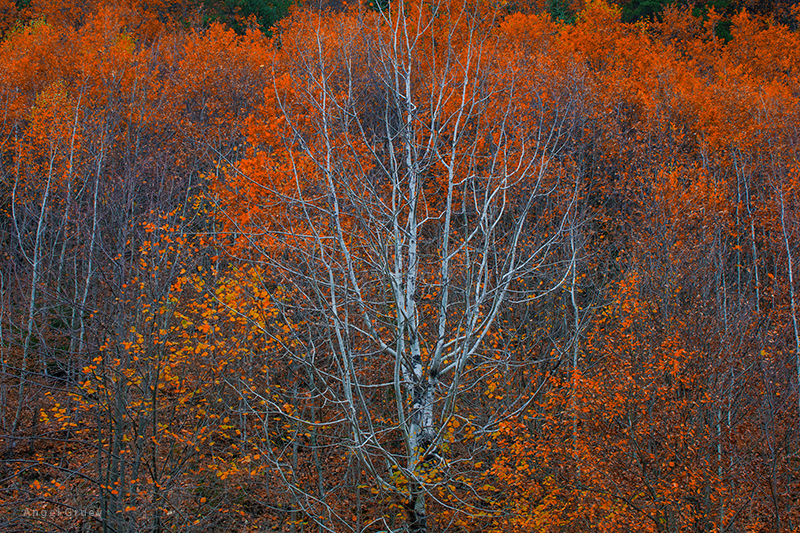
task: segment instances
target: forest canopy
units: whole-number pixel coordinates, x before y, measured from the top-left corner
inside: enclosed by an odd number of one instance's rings
[[[797,6],[780,2],[512,2],[445,0],[377,3],[129,0],[119,3],[71,0],[0,1],[0,528],[10,531],[88,531],[571,532],[793,531],[800,528],[800,312],[797,280],[800,237],[800,41]]]

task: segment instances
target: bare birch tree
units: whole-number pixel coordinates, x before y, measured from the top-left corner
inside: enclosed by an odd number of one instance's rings
[[[505,326],[500,318],[509,306],[521,305],[570,282],[575,256],[567,253],[581,182],[570,170],[568,147],[578,116],[580,78],[552,80],[528,53],[504,46],[495,11],[486,5],[433,3],[399,3],[380,13],[350,12],[339,15],[298,15],[281,37],[282,50],[274,64],[274,83],[264,93],[267,103],[252,123],[250,157],[231,169],[217,187],[227,226],[238,244],[232,248],[263,269],[265,290],[291,295],[282,300],[281,312],[297,324],[291,338],[267,331],[284,344],[286,356],[305,378],[306,395],[322,408],[309,420],[306,410],[284,405],[245,382],[235,384],[249,400],[247,410],[267,424],[271,416],[258,402],[314,431],[326,433],[333,448],[344,450],[377,493],[393,495],[403,506],[407,531],[427,532],[431,508],[467,509],[468,484],[458,485],[476,458],[455,452],[451,442],[494,431],[503,416],[524,409],[524,399],[505,401],[503,409],[480,410],[478,398],[507,367],[509,354],[497,346]],[[336,483],[330,479],[313,488],[297,480],[297,456],[266,445],[265,453],[294,495],[294,503],[323,529],[396,529],[392,521],[377,516],[372,523],[355,523],[337,511],[329,500]]]

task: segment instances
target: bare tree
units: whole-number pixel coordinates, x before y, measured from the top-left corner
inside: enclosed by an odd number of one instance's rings
[[[464,480],[474,458],[454,451],[453,442],[492,432],[503,417],[525,408],[523,398],[504,402],[502,408],[481,409],[483,393],[506,369],[510,354],[497,346],[504,311],[569,283],[576,254],[571,229],[581,185],[578,174],[570,171],[568,147],[579,113],[581,77],[555,80],[536,68],[528,54],[503,45],[494,10],[466,3],[439,4],[398,3],[382,13],[350,12],[339,15],[295,15],[294,25],[281,36],[282,47],[259,119],[267,123],[253,128],[251,157],[231,168],[217,190],[237,251],[264,271],[264,291],[282,291],[281,312],[296,323],[290,339],[271,331],[303,376],[306,395],[320,405],[313,420],[303,416],[311,411],[285,406],[243,381],[235,384],[248,400],[247,409],[265,421],[270,418],[261,403],[304,426],[338,438],[331,447],[345,450],[378,493],[392,495],[403,505],[408,531],[427,532],[430,507],[467,510],[470,488]],[[340,516],[325,495],[335,490],[335,480],[320,481],[315,489],[297,479],[297,453],[282,453],[266,447],[265,453],[291,490],[295,504],[323,529],[333,530],[336,520],[352,531],[377,527]]]

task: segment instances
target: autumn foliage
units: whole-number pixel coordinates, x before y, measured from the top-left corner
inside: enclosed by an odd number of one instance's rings
[[[103,1],[0,2],[0,529],[11,531],[231,531],[746,532],[800,530],[800,294],[800,33],[790,27],[800,11],[780,4],[770,19],[765,2],[739,11],[669,7],[650,19],[623,23],[623,8],[602,1],[524,6],[480,0],[300,5],[270,29],[242,16],[242,2]],[[258,3],[259,14],[285,7]]]

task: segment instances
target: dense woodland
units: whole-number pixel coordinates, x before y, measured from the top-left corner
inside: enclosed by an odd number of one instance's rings
[[[207,531],[366,532],[800,532],[800,62],[798,9],[785,2],[630,3],[498,2],[494,0],[420,0],[293,6],[251,1],[0,1],[0,531],[203,532]]]

